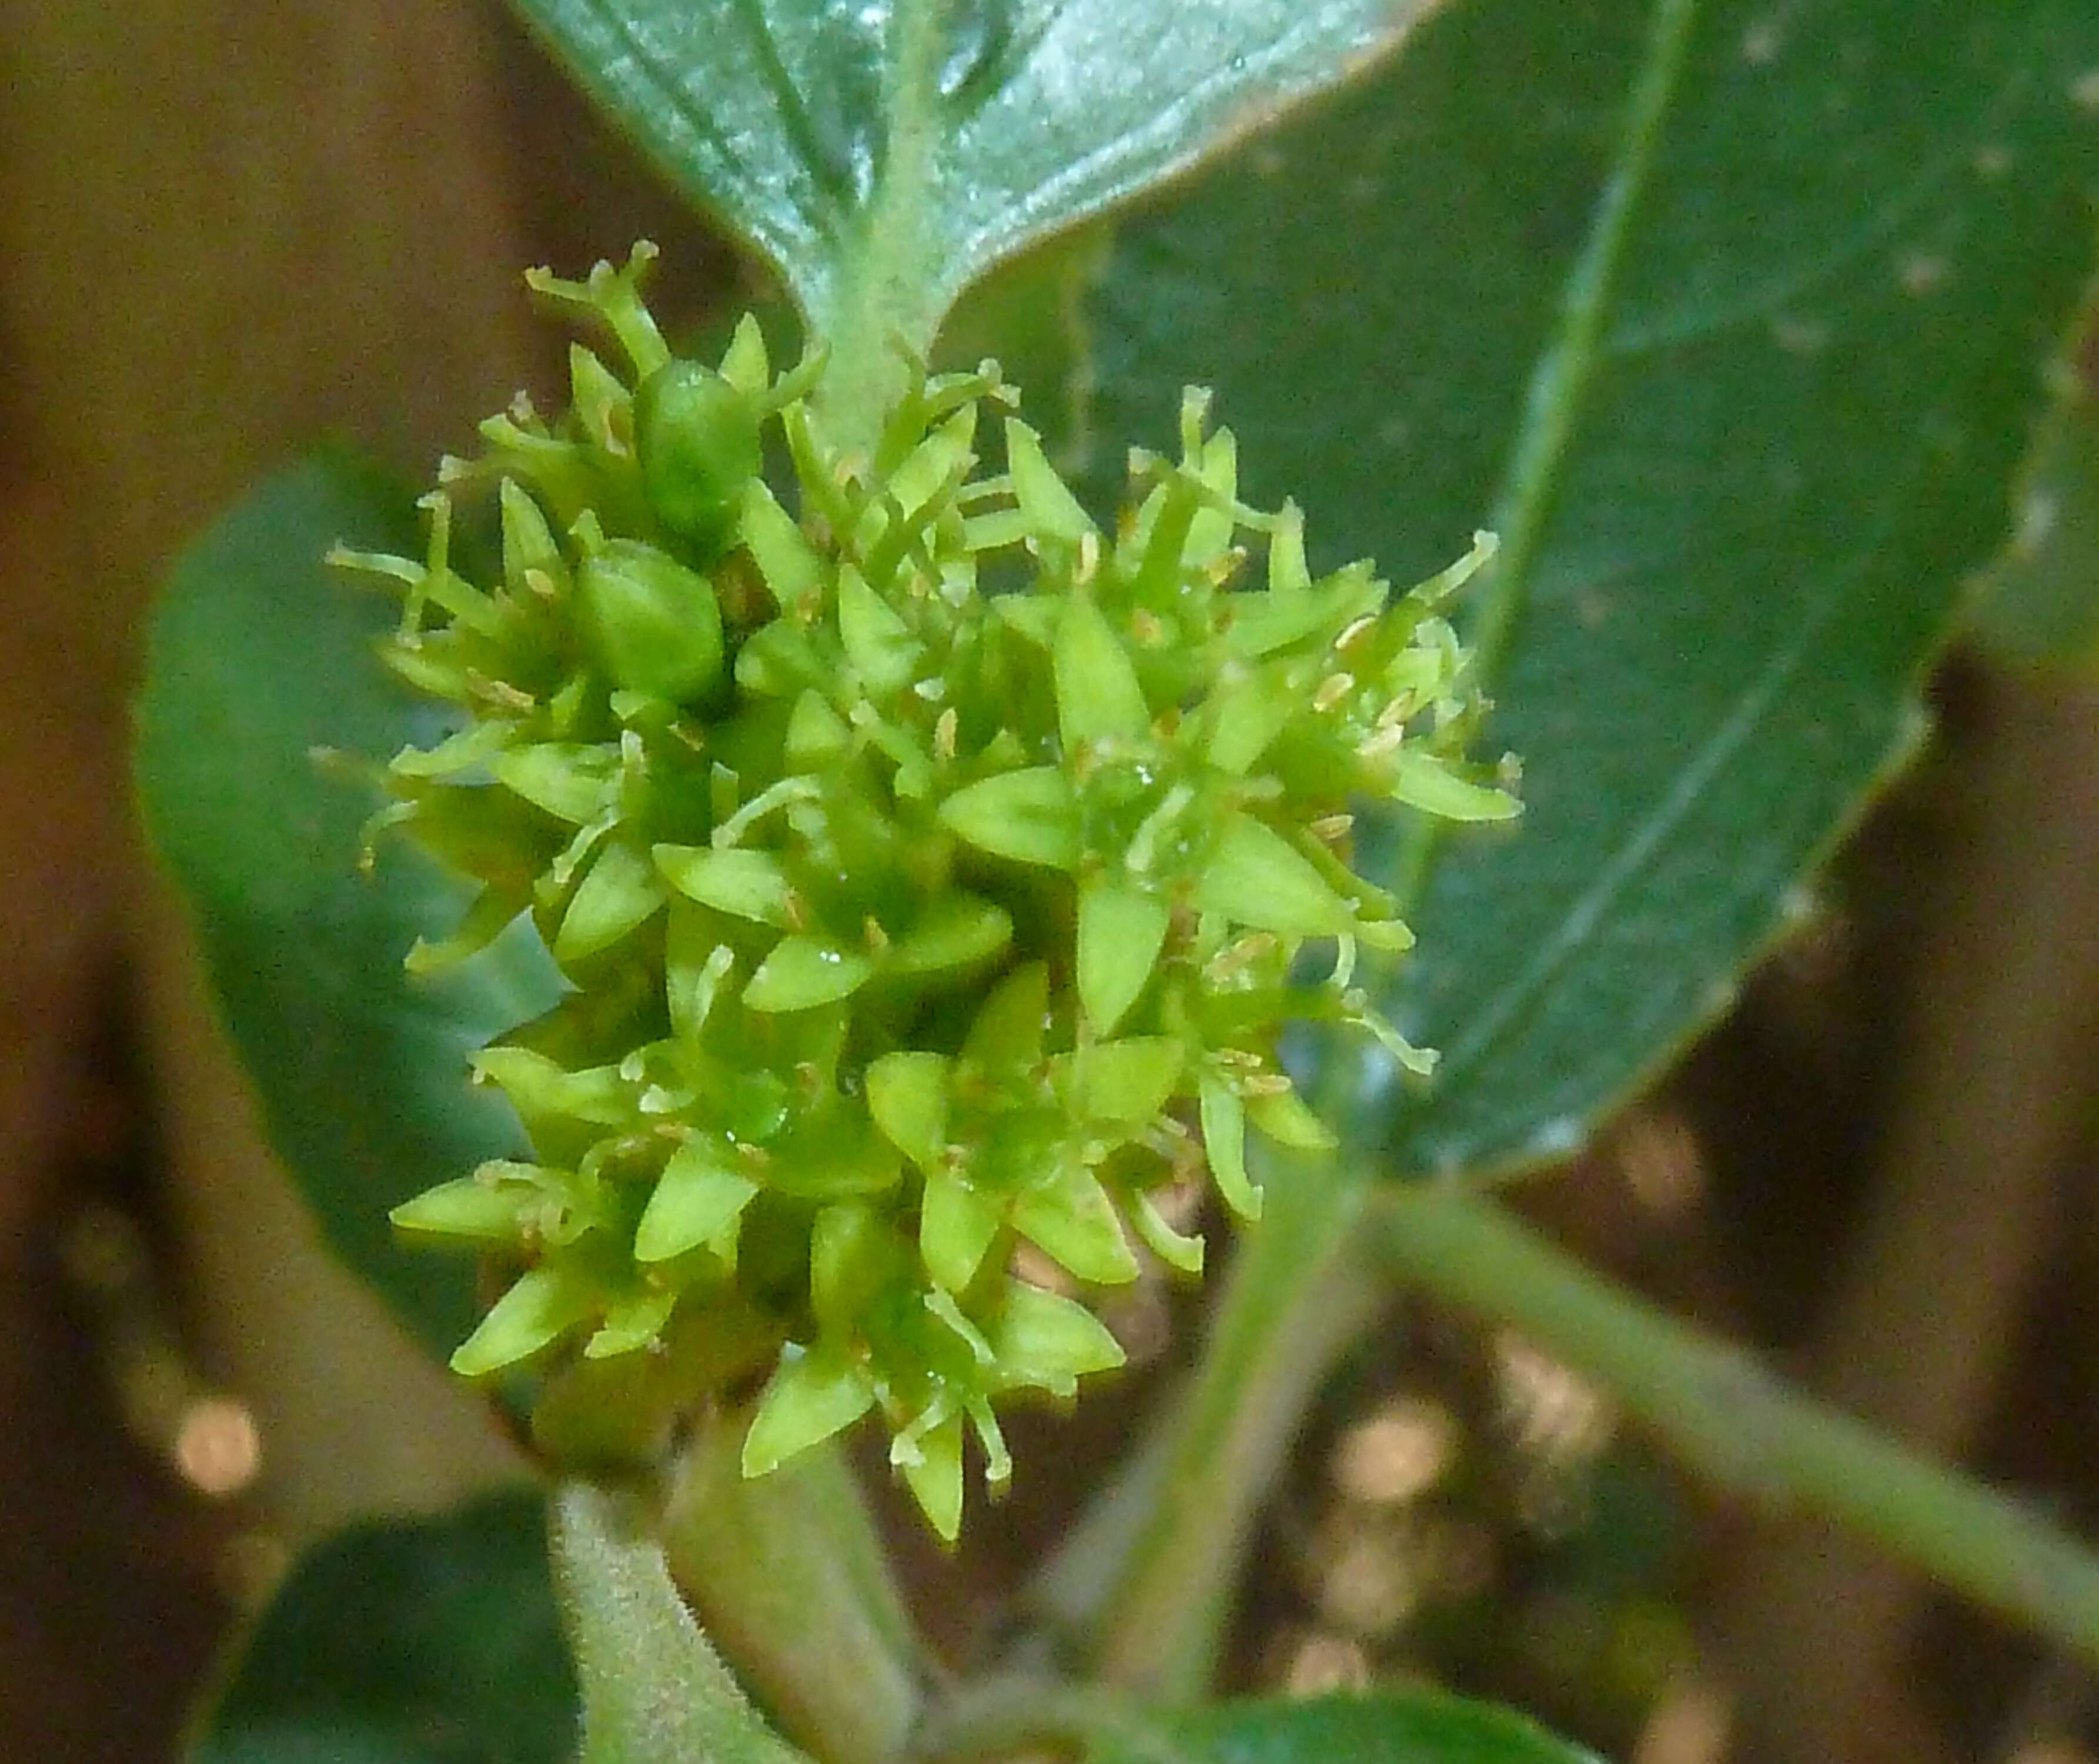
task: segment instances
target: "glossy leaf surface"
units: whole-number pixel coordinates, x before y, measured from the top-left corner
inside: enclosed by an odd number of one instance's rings
[[[523,1147],[508,1106],[467,1084],[469,1050],[551,1003],[559,981],[528,926],[518,926],[491,951],[442,979],[411,979],[401,960],[418,936],[442,937],[464,908],[460,887],[398,840],[385,844],[372,881],[357,873],[361,828],[381,801],[377,789],[312,757],[317,746],[381,762],[411,738],[428,741],[431,713],[385,675],[370,646],[392,614],[386,599],[354,586],[320,561],[333,541],[419,552],[412,504],[389,482],[341,461],[325,460],[291,470],[256,490],[196,543],[178,565],[155,615],[138,716],[136,767],[140,802],[156,852],[186,898],[222,1018],[255,1086],[271,1135],[333,1247],[389,1300],[428,1347],[447,1353],[474,1322],[470,1268],[396,1242],[387,1210],[423,1189]]]
[[[526,1492],[485,1499],[439,1520],[359,1526],[328,1540],[300,1562],[263,1614],[192,1744],[190,1764],[561,1764],[571,1756],[577,1721],[576,1694],[549,1578],[542,1501]]]
[[[1426,0],[1217,0],[1199,7],[1160,0],[517,0],[577,77],[687,192],[772,257],[821,332],[837,332],[843,314],[871,301],[922,346],[946,303],[979,271],[1032,237],[1069,224],[1175,170],[1292,99],[1327,85],[1395,40]]]
[[[1743,966],[1810,904],[1802,880],[1922,732],[1918,679],[1948,630],[1965,579],[2004,538],[2013,474],[2045,402],[2042,378],[2093,258],[2089,193],[2099,182],[2099,13],[2066,0],[1825,0],[1774,9],[1762,0],[1474,0],[1432,19],[1391,67],[1222,163],[1174,201],[1006,284],[1040,321],[1026,334],[994,322],[995,288],[967,321],[967,341],[1042,362],[1079,345],[1062,408],[1028,407],[1087,460],[1095,507],[1116,494],[1124,442],[1166,443],[1183,384],[1213,385],[1217,416],[1239,431],[1244,494],[1304,503],[1316,568],[1370,552],[1398,584],[1441,568],[1482,525],[1499,531],[1502,556],[1463,608],[1497,702],[1485,747],[1521,754],[1526,814],[1516,829],[1455,834],[1432,853],[1404,826],[1371,835],[1371,873],[1404,891],[1420,939],[1393,997],[1400,1028],[1444,1054],[1432,1085],[1401,1092],[1380,1062],[1340,1084],[1399,1171],[1497,1170],[1571,1153],[1605,1110],[1729,1001]]]

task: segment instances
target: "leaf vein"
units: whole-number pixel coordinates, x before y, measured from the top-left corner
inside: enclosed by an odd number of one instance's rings
[[[1632,220],[1657,157],[1658,143],[1679,86],[1700,0],[1657,0],[1642,59],[1633,81],[1617,146],[1605,175],[1586,237],[1569,272],[1552,336],[1534,370],[1490,523],[1501,539],[1499,556],[1481,585],[1468,632],[1481,679],[1492,683],[1528,596],[1530,574],[1555,501],[1559,470],[1573,442],[1580,411],[1602,358],[1604,323],[1626,248]],[[1391,886],[1403,909],[1419,901],[1441,842],[1437,823],[1423,823],[1410,832],[1400,853]]]
[[[711,179],[722,190],[754,187],[761,181],[749,156],[710,108],[695,103],[679,76],[675,55],[658,50],[639,34],[618,0],[574,0],[582,12],[596,19],[602,33],[623,52],[633,71],[635,83],[653,88],[654,99],[664,112],[677,117],[702,149],[719,160],[720,169]],[[764,212],[746,203],[732,205],[718,193],[709,199],[733,224],[777,258],[785,262],[790,254],[782,249],[795,231],[768,225]],[[794,242],[807,246],[816,234],[807,215],[791,205],[788,211],[804,222]],[[608,55],[602,77],[606,86],[616,88],[621,81],[609,68],[614,56]],[[644,137],[644,147],[653,146]]]
[[[1830,592],[1817,594],[1792,638],[1754,676],[1670,790],[1570,905],[1530,960],[1472,1016],[1463,1032],[1445,1045],[1440,1074],[1442,1080],[1472,1067],[1502,1040],[1512,1023],[1577,953],[1606,914],[1727,766],[1748,747],[1787,684],[1792,681],[1896,524],[1897,514],[1913,473],[1904,473],[1864,543],[1850,551],[1823,580]]]
[[[836,194],[848,174],[821,139],[806,99],[781,55],[778,41],[765,17],[764,0],[730,0],[750,46],[762,83],[772,97],[782,130],[794,152]]]

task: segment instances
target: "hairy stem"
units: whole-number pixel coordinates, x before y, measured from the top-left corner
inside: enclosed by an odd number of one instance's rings
[[[711,1418],[689,1449],[664,1515],[664,1545],[672,1573],[705,1627],[789,1735],[828,1764],[880,1764],[898,1757],[919,1711],[919,1647],[871,1517],[849,1469],[832,1448],[816,1449],[764,1477],[745,1479],[739,1462],[743,1428],[734,1414]]]
[[[2070,1535],[2009,1497],[1917,1454],[1849,1416],[1787,1387],[1740,1348],[1708,1336],[1617,1288],[1480,1195],[1422,1184],[1382,1189],[1364,1208],[1366,1234],[1385,1265],[1439,1299],[1513,1328],[1607,1389],[1622,1405],[1713,1480],[1769,1508],[1806,1513],[1847,1527],[1972,1598],[2099,1661],[2099,1559]]]
[[[669,1764],[671,1760],[709,1760],[711,1764],[795,1764],[798,1755],[768,1731],[680,1600],[643,1501],[634,1494],[578,1483],[557,1489],[553,1500],[551,1546],[556,1580],[577,1670],[583,1709],[580,1764]]]

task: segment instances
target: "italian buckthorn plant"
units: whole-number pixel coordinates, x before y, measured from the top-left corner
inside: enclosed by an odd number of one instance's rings
[[[1753,955],[1814,911],[1805,878],[1918,737],[1917,680],[2006,526],[2007,493],[2090,262],[2097,23],[2048,0],[1769,8],[1670,0],[1322,3],[517,0],[524,20],[668,180],[752,255],[761,313],[702,328],[649,283],[654,249],[526,278],[570,346],[560,389],[520,394],[413,490],[339,453],[273,479],[185,555],[156,615],[139,714],[139,794],[278,1151],[328,1242],[513,1443],[521,1480],[452,1514],[354,1529],[295,1568],[197,1720],[200,1764],[356,1756],[391,1764],[890,1764],[1032,1759],[1575,1764],[1587,1754],[1511,1711],[1420,1683],[1435,1626],[1333,1617],[1276,1671],[1243,1612],[1264,1514],[1344,1365],[1360,1376],[1408,1291],[1492,1324],[1501,1363],[1567,1377],[1749,1497],[1839,1520],[2071,1649],[2099,1657],[2099,1561],[2021,1503],[1881,1441],[1600,1278],[1498,1206],[1492,1184],[1561,1164],[1731,996]],[[1131,1293],[1169,1294],[1164,1366],[1127,1377]],[[1054,1544],[1019,1571],[1013,1511],[1063,1483]],[[1107,1459],[1071,1416],[1082,1403],[1132,1434]],[[1594,1737],[1630,1751],[1649,1709]],[[1669,1682],[1705,1673],[1685,1630]]]
[[[572,991],[474,1058],[527,1127],[535,1161],[492,1160],[395,1208],[404,1232],[486,1247],[509,1284],[451,1362],[478,1377],[574,1347],[552,1388],[562,1412],[631,1401],[622,1380],[592,1397],[591,1368],[693,1339],[709,1375],[771,1364],[741,1458],[761,1474],[875,1409],[891,1433],[891,1456],[942,1537],[958,1532],[966,1428],[997,1485],[1011,1468],[995,1408],[1014,1392],[1065,1397],[1123,1353],[1082,1298],[1137,1279],[1140,1252],[1194,1276],[1207,1251],[1161,1204],[1204,1183],[1242,1221],[1259,1217],[1247,1136],[1321,1150],[1333,1141],[1277,1061],[1278,1033],[1292,1019],[1349,1025],[1424,1075],[1433,1063],[1381,1018],[1356,979],[1359,950],[1400,951],[1412,939],[1392,897],[1347,867],[1352,803],[1387,799],[1461,821],[1507,819],[1517,804],[1459,758],[1481,709],[1444,602],[1494,551],[1489,534],[1440,576],[1398,597],[1362,562],[1314,578],[1296,505],[1265,514],[1239,501],[1234,438],[1185,398],[1178,460],[1133,451],[1130,500],[1103,530],[1056,473],[995,367],[929,377],[915,363],[869,455],[843,454],[813,403],[826,367],[821,349],[777,376],[757,323],[744,320],[718,367],[673,356],[640,297],[640,247],[624,270],[533,285],[603,332],[618,365],[574,347],[570,411],[550,425],[523,406],[485,425],[482,455],[444,463],[423,561],[342,551],[335,561],[398,587],[404,609],[382,658],[460,719],[442,741],[394,756],[374,833],[397,825],[479,886],[459,930],[407,956],[419,974],[459,963],[528,913]],[[479,583],[452,560],[455,501],[480,492],[499,508],[500,566]],[[1031,1246],[1080,1297],[1016,1274],[1014,1247]],[[760,469],[770,449],[792,472],[784,504]]]

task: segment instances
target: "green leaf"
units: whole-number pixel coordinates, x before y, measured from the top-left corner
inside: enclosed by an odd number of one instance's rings
[[[669,1574],[661,1543],[643,1527],[636,1502],[586,1485],[571,1484],[556,1495],[552,1551],[557,1583],[574,1655],[583,1707],[583,1741],[578,1764],[794,1764],[805,1757],[768,1731],[698,1627]]]
[[[1284,836],[1250,814],[1234,811],[1228,816],[1196,883],[1193,899],[1199,911],[1219,913],[1236,923],[1294,936],[1341,935],[1355,929],[1354,914],[1312,864]]]
[[[574,744],[544,743],[497,752],[484,762],[491,775],[517,794],[566,822],[579,826],[599,818],[617,785],[617,772],[601,749]],[[513,480],[504,479],[505,488],[513,487]]]
[[[1165,901],[1108,875],[1093,878],[1080,886],[1077,910],[1076,964],[1079,994],[1091,1027],[1100,1036],[1110,1035],[1145,988],[1152,974],[1170,922],[1170,911]]]
[[[596,658],[617,686],[681,703],[692,702],[712,685],[721,671],[724,639],[718,600],[709,580],[651,545],[614,539],[584,560],[577,574],[579,616]]]
[[[1021,515],[1032,534],[1075,547],[1097,527],[1044,453],[1036,430],[1011,417],[1005,424],[1009,470]],[[1134,727],[1122,732],[1141,733],[1151,720],[1129,662],[1096,611],[1091,623],[1083,626],[1077,643],[1080,672],[1096,657],[1127,676],[1120,695],[1133,706]],[[1068,630],[1074,623],[1073,607],[1091,603],[1076,599],[1067,603],[1063,626]],[[1067,725],[1063,737],[1067,744],[1076,738]]]
[[[397,1229],[440,1238],[462,1238],[513,1245],[519,1236],[521,1213],[543,1197],[535,1184],[515,1181],[484,1181],[477,1174],[442,1184],[393,1208],[390,1219]]]
[[[757,970],[745,990],[742,1001],[751,1010],[769,1013],[794,1011],[834,1002],[855,992],[874,970],[869,957],[814,936],[794,935],[780,939]]]
[[[1147,1247],[1163,1262],[1184,1274],[1196,1277],[1203,1272],[1205,1259],[1205,1243],[1200,1236],[1182,1233],[1166,1218],[1151,1194],[1140,1191],[1132,1199],[1131,1223]]]
[[[939,1287],[951,1291],[961,1291],[975,1280],[1003,1221],[1003,1210],[994,1199],[980,1193],[961,1177],[936,1166],[930,1168],[925,1177],[920,1225],[920,1249],[928,1273]]]
[[[1520,803],[1505,792],[1463,779],[1433,756],[1402,750],[1390,761],[1392,794],[1396,800],[1456,821],[1492,821],[1512,819],[1520,812]]]
[[[949,829],[983,851],[1015,861],[1068,870],[1078,862],[1080,847],[1080,813],[1067,780],[1058,768],[1044,766],[998,773],[959,790],[940,803],[939,817]]]
[[[571,1756],[577,1718],[575,1680],[562,1639],[547,1564],[542,1502],[522,1491],[483,1499],[439,1520],[359,1525],[323,1542],[298,1563],[249,1634],[187,1753],[191,1764],[563,1764]]]
[[[1248,1172],[1245,1155],[1245,1107],[1239,1092],[1221,1076],[1205,1071],[1199,1080],[1199,1118],[1208,1164],[1218,1194],[1235,1215],[1249,1221],[1259,1219],[1262,1210],[1263,1190],[1252,1182]]]
[[[757,1192],[757,1184],[732,1165],[711,1142],[700,1139],[683,1146],[667,1161],[637,1226],[632,1252],[637,1262],[658,1262],[724,1237]]]
[[[1323,1764],[1344,1758],[1352,1764],[1596,1764],[1592,1754],[1554,1737],[1515,1712],[1426,1690],[1369,1695],[1336,1695],[1286,1701],[1226,1703],[1174,1715],[1118,1717],[1106,1722],[1085,1753],[1089,1764]]]
[[[556,1265],[541,1265],[520,1274],[450,1357],[451,1369],[463,1376],[478,1377],[514,1366],[532,1357],[581,1323],[602,1300],[600,1283],[579,1271]]]
[[[1141,739],[1151,732],[1151,715],[1133,666],[1124,647],[1091,598],[1076,593],[1066,602],[1054,652],[1054,671],[1061,740],[1067,754],[1085,743]]]
[[[653,848],[655,864],[672,886],[689,898],[733,915],[784,928],[789,922],[792,889],[779,859],[770,852],[734,847],[721,849],[660,844]]]
[[[820,588],[824,577],[819,555],[794,517],[785,511],[761,479],[752,478],[746,489],[740,533],[776,599],[784,606],[792,606]]]
[[[1067,1095],[1074,1114],[1081,1120],[1135,1128],[1150,1122],[1164,1106],[1180,1076],[1186,1056],[1183,1044],[1169,1036],[1136,1036],[1085,1045],[1070,1055],[1072,1080]]]
[[[1992,653],[2017,663],[2075,671],[2088,676],[2099,670],[2099,394],[2081,386],[2048,421],[2020,484],[2016,522],[2011,543],[1982,578],[1974,616],[1974,633]]]
[[[873,1394],[856,1370],[829,1356],[790,1349],[767,1385],[742,1448],[741,1467],[746,1476],[763,1476],[856,1421],[873,1402]]]
[[[1125,1353],[1116,1339],[1088,1309],[1072,1300],[1017,1280],[1008,1282],[1005,1297],[991,1332],[1001,1375],[1011,1383],[1038,1387],[1064,1398],[1073,1395],[1078,1378],[1118,1368],[1125,1362]]]
[[[838,592],[841,641],[847,660],[868,691],[877,695],[891,693],[909,682],[924,645],[913,637],[906,622],[848,565],[840,570]]]
[[[564,963],[579,961],[606,948],[651,918],[667,898],[649,856],[623,841],[608,842],[576,889],[554,939],[554,955]]]
[[[267,482],[199,539],[177,563],[150,628],[134,754],[138,792],[152,842],[187,904],[223,1022],[254,1084],[269,1132],[334,1251],[378,1289],[434,1353],[449,1353],[476,1318],[469,1267],[396,1243],[386,1217],[389,1207],[489,1159],[518,1155],[523,1139],[504,1100],[467,1084],[469,1050],[554,1003],[561,983],[527,924],[513,926],[491,949],[442,977],[411,980],[400,962],[416,938],[442,936],[465,908],[465,892],[411,850],[389,843],[369,881],[355,870],[362,825],[380,803],[378,790],[310,758],[316,745],[383,759],[411,741],[427,746],[444,727],[378,666],[370,644],[390,622],[386,603],[321,565],[331,543],[412,552],[420,547],[411,500],[371,471],[328,457]]]
[[[804,0],[517,0],[521,11],[673,181],[772,258],[847,376],[887,374],[890,335],[923,349],[954,294],[995,260],[1153,183],[1292,100],[1328,85],[1393,42],[1421,9],[1421,0],[1221,0],[1194,7],[1165,0],[1078,0],[1050,10],[1012,0],[904,0],[875,7],[815,6]]]
[[[1185,383],[1208,384],[1240,442],[1241,493],[1260,506],[1299,498],[1316,569],[1369,552],[1398,584],[1441,569],[1480,526],[1499,533],[1500,556],[1458,602],[1494,702],[1481,753],[1521,755],[1525,815],[1516,827],[1423,841],[1412,816],[1357,829],[1368,873],[1397,890],[1420,943],[1384,1002],[1401,1032],[1444,1056],[1426,1092],[1370,1085],[1358,1122],[1402,1172],[1493,1171],[1558,1157],[1731,1000],[1740,972],[1796,916],[1802,878],[1918,740],[1917,680],[1947,635],[1965,578],[2002,543],[2014,469],[2046,401],[2043,376],[2091,270],[2099,135],[2076,76],[2099,64],[2099,12],[2067,0],[1834,0],[1775,11],[1762,0],[1566,7],[1549,0],[1478,0],[1432,17],[1397,62],[1120,229],[1102,277],[1075,302],[1084,433],[1167,437]],[[1091,508],[1110,506],[1122,463],[1099,448],[1080,486]],[[1069,434],[1072,421],[1032,388],[1031,411]]]
[[[1019,1193],[1010,1216],[1015,1228],[1080,1281],[1102,1285],[1117,1285],[1138,1278],[1139,1265],[1124,1235],[1113,1205],[1098,1180],[1080,1164],[1061,1164],[1051,1175]]]
[[[900,1458],[891,1451],[909,1488],[937,1534],[952,1545],[958,1537],[963,1504],[962,1448],[962,1418],[958,1413],[918,1437],[915,1450]]]
[[[883,1054],[869,1064],[865,1075],[865,1090],[870,1115],[883,1134],[923,1170],[939,1168],[945,1149],[951,1059],[938,1053],[906,1049]]]
[[[909,935],[897,941],[890,958],[890,972],[904,974],[935,974],[975,966],[1002,952],[1011,942],[1013,928],[1010,916],[994,902],[952,888],[927,906]]]

